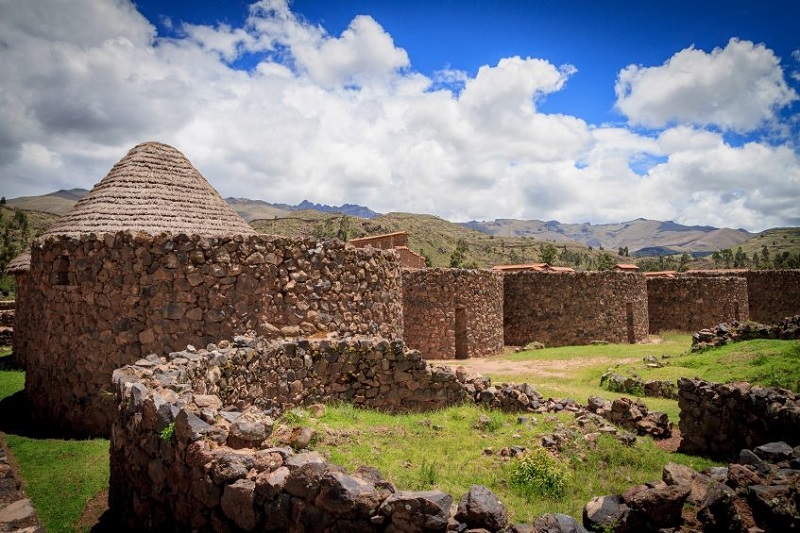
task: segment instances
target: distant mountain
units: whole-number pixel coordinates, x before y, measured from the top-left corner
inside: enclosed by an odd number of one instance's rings
[[[31,211],[37,211],[61,215],[65,214],[75,203],[86,195],[90,191],[80,188],[75,188],[67,190],[60,190],[46,195],[36,196],[25,196],[7,200],[7,207],[16,208]]]
[[[552,221],[500,219],[484,222],[471,221],[463,224],[467,227],[490,235],[501,236],[523,236],[556,243],[572,241],[597,248],[602,247],[608,250],[616,251],[620,248],[627,248],[631,255],[668,255],[686,251],[701,254],[727,248],[734,249],[756,235],[743,229],[717,228],[709,226],[688,226],[669,221],[664,222],[639,218],[632,221],[613,224],[563,224],[557,221]]]
[[[290,209],[293,210],[313,210],[330,213],[339,213],[350,216],[354,216],[368,219],[377,218],[380,214],[366,207],[354,204],[344,204],[340,206],[331,206],[309,202],[308,200],[304,200],[299,204]]]
[[[381,215],[366,207],[353,204],[344,204],[340,206],[330,206],[322,204],[316,204],[306,200],[296,205],[281,204],[279,203],[273,204],[260,200],[253,200],[241,198],[226,198],[227,202],[233,206],[242,217],[249,222],[253,220],[279,218],[290,216],[290,212],[301,211],[317,211],[325,213],[336,213],[368,219],[374,218]]]

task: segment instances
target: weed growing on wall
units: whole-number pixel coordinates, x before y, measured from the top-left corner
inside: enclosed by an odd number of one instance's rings
[[[172,441],[174,436],[175,428],[175,424],[176,423],[172,422],[163,429],[160,433],[160,437],[163,441],[168,443]]]

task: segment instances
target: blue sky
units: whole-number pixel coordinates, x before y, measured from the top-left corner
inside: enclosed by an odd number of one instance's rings
[[[304,199],[330,204],[359,203],[380,211],[428,212],[452,220],[518,218],[601,223],[646,218],[757,230],[800,223],[800,172],[798,111],[800,107],[800,3],[771,1],[645,2],[618,1],[460,2],[359,1],[331,2],[273,0],[194,2],[74,0],[68,6],[55,0],[22,3],[0,0],[0,69],[0,169],[5,197],[40,194],[65,187],[92,187],[129,148],[143,140],[159,140],[179,147],[223,195],[296,203]]]

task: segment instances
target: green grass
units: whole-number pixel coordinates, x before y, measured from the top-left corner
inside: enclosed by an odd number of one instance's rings
[[[45,439],[13,434],[5,434],[5,441],[17,461],[26,492],[31,499],[43,524],[47,531],[73,531],[88,501],[108,486],[109,468],[108,452],[109,442],[103,439],[81,440]],[[2,370],[0,374],[0,400],[4,400],[24,388],[24,372]],[[0,362],[7,361],[9,350],[4,348],[0,350]],[[10,417],[8,413],[0,412],[1,417]],[[0,368],[7,368],[7,364],[0,364]],[[5,402],[6,408],[11,404]]]
[[[555,477],[533,476],[534,481],[542,479],[553,481],[544,489],[520,490],[512,481],[515,470],[522,459],[502,457],[499,450],[516,445],[532,450],[540,446],[542,435],[553,433],[558,423],[573,429],[577,427],[572,414],[527,416],[527,423],[518,423],[517,415],[486,411],[473,405],[463,405],[423,414],[390,415],[359,409],[345,404],[328,408],[325,415],[318,420],[304,418],[301,423],[314,426],[321,435],[314,448],[351,471],[362,465],[376,467],[401,490],[444,490],[459,499],[474,484],[481,484],[490,488],[509,509],[515,522],[529,521],[546,512],[560,512],[579,517],[584,505],[594,496],[622,492],[633,484],[659,480],[664,465],[671,460],[702,469],[713,464],[707,460],[666,452],[656,447],[649,438],[642,438],[635,448],[627,448],[612,438],[601,438],[595,450],[588,449],[580,436],[557,460],[566,474],[563,487],[553,490],[558,481]],[[481,415],[490,417],[490,423],[480,424]],[[491,455],[483,452],[491,447]]]

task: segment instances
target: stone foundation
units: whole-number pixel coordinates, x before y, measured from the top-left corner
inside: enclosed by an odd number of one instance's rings
[[[651,277],[647,279],[649,330],[653,334],[668,330],[687,331],[694,331],[723,322],[735,321],[745,321],[750,318],[748,299],[748,281],[741,277],[722,277],[679,275],[673,278]]]
[[[647,340],[648,330],[647,288],[644,275],[639,273],[597,272],[562,273],[536,272],[515,272],[504,274],[504,332],[505,344],[519,346],[538,341],[549,347],[588,344],[597,339],[615,343],[633,343]]]
[[[403,299],[404,339],[409,346],[420,351],[425,359],[453,359],[485,356],[500,353],[503,349],[503,276],[490,270],[438,269],[403,270]]]
[[[680,416],[679,426],[682,437],[679,451],[689,454],[702,455],[728,460],[744,448],[750,449],[774,441],[784,441],[793,446],[800,445],[800,396],[783,389],[755,387],[747,383],[720,384],[682,378],[678,381]]]
[[[218,238],[120,233],[113,235],[51,238],[33,247],[25,318],[31,326],[28,334],[21,337],[20,353],[26,354],[26,392],[36,415],[63,428],[85,434],[107,434],[114,411],[113,395],[106,392],[113,369],[152,353],[162,355],[190,344],[204,346],[215,340],[252,330],[269,338],[322,333],[365,334],[396,338],[402,337],[401,275],[396,253],[370,249],[354,249],[341,243],[262,236]]]

